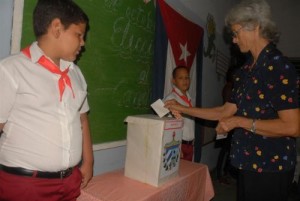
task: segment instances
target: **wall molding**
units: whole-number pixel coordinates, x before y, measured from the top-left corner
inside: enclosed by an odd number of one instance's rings
[[[9,53],[13,54],[16,53],[20,51],[21,42],[22,30],[23,14],[24,4],[24,0],[14,0],[13,20],[12,30],[11,43],[11,52]]]
[[[93,145],[93,151],[97,151],[109,149],[115,148],[123,146],[126,146],[127,142],[126,140],[121,140],[123,141],[115,141],[106,143],[96,144]]]

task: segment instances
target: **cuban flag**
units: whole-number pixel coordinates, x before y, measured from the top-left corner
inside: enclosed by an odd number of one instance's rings
[[[197,72],[199,75],[201,69],[202,59],[197,59],[197,53],[202,52],[202,48],[203,28],[189,20],[177,12],[166,3],[165,0],[157,0],[156,9],[157,9],[156,16],[155,45],[153,76],[154,77],[152,96],[154,101],[159,98],[162,98],[166,95],[171,92],[172,88],[171,80],[172,76],[172,72],[175,67],[180,65],[186,66],[190,69],[191,83],[189,92],[193,98],[193,105],[195,105],[196,95],[198,91],[196,86],[197,82]]]
[[[192,98],[192,106],[201,106],[201,79],[202,71],[203,35],[204,33],[203,28],[183,16],[167,4],[165,0],[156,0],[156,14],[155,35],[154,54],[153,77],[152,94],[151,101],[153,102],[160,98],[161,99],[171,92],[172,88],[171,78],[172,80],[172,72],[175,67],[180,65],[187,66],[190,71],[191,83],[189,91]],[[202,148],[197,148],[197,144],[201,147],[202,145],[202,137],[196,133],[201,131],[200,123],[196,121],[195,146],[195,154],[194,161],[199,163],[201,155],[201,149]]]

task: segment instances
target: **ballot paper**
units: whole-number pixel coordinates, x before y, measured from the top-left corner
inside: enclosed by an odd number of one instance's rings
[[[153,109],[157,114],[160,118],[161,118],[170,112],[167,108],[164,107],[164,102],[160,99],[158,99],[158,100],[151,104],[151,106]]]
[[[222,139],[227,138],[228,133],[227,135],[227,133],[223,134],[217,134],[216,136],[216,140],[218,140]]]

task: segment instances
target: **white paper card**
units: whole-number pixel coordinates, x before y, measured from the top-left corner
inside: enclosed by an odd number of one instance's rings
[[[151,106],[153,109],[157,114],[160,118],[164,116],[170,112],[167,108],[164,107],[164,102],[160,99],[158,99],[158,100],[151,104]]]
[[[217,134],[216,136],[216,140],[218,140],[227,138],[227,133],[223,134]]]

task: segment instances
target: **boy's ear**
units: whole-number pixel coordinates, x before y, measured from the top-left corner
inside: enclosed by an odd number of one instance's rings
[[[63,27],[63,26],[60,19],[58,18],[54,18],[56,19],[53,19],[50,25],[51,33],[55,38],[58,38],[60,35],[61,31]]]
[[[171,80],[172,85],[173,84],[175,84],[175,79],[173,77]]]

